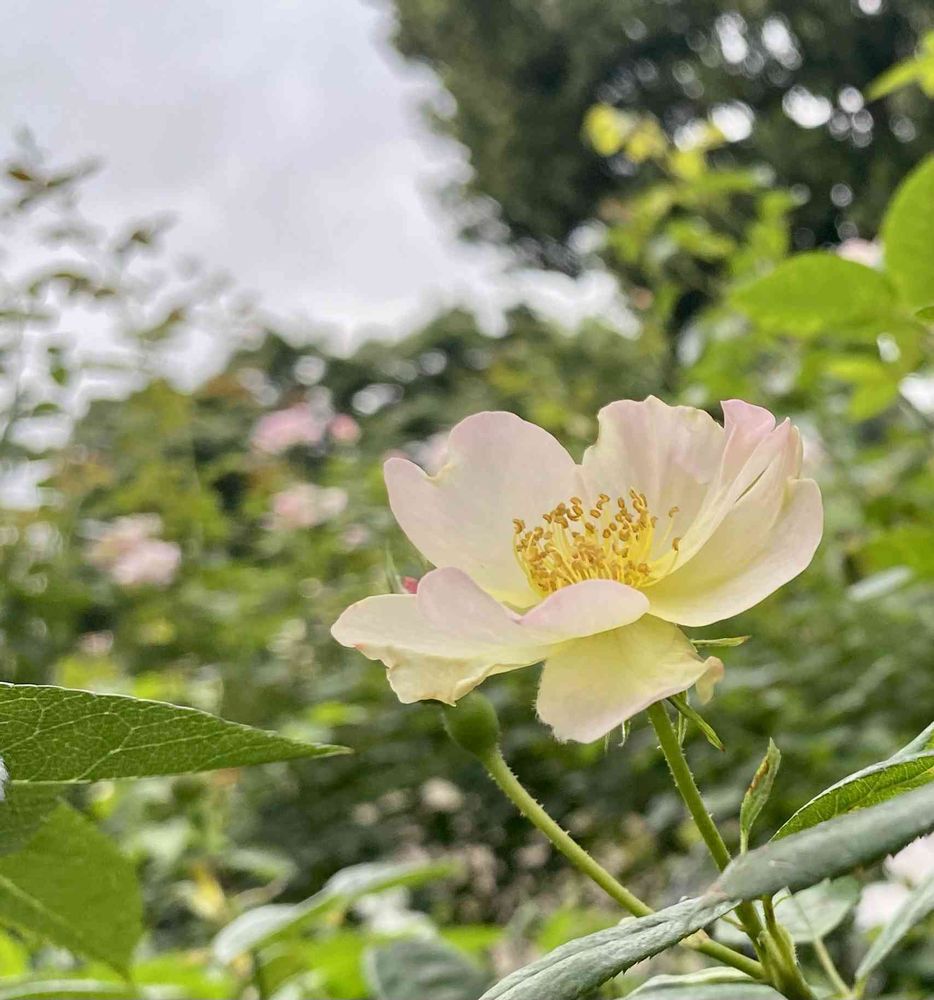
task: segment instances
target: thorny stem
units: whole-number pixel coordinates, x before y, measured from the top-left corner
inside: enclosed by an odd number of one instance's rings
[[[716,825],[708,812],[684,754],[676,732],[662,702],[658,702],[649,707],[647,711],[678,791],[718,868],[722,871],[733,859]],[[774,969],[777,977],[776,985],[781,985],[787,997],[808,1000],[814,995],[804,980],[794,954],[787,949],[779,928],[766,930],[754,905],[747,902],[738,906],[736,912],[763,965]]]
[[[527,819],[580,871],[588,877],[631,914],[638,917],[648,916],[655,911],[618,881],[560,827],[522,785],[509,767],[500,750],[496,749],[479,757],[497,785]],[[689,947],[762,981],[765,977],[765,971],[760,963],[726,946],[697,935]]]

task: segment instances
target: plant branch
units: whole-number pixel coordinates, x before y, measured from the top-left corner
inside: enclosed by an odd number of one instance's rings
[[[494,750],[479,755],[480,759],[497,785],[525,817],[580,871],[588,877],[631,914],[639,917],[651,914],[653,910],[618,881],[560,827],[524,787],[509,767],[497,746]],[[766,974],[760,963],[720,943],[703,938],[687,946],[722,963],[737,969],[756,979],[763,980]]]

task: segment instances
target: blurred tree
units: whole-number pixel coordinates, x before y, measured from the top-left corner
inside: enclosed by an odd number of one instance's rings
[[[579,140],[585,113],[597,100],[654,114],[670,136],[697,119],[713,118],[737,143],[717,154],[720,161],[731,165],[770,164],[781,186],[805,185],[812,197],[796,211],[794,238],[798,248],[858,235],[873,236],[891,189],[932,143],[934,110],[919,91],[905,91],[865,108],[859,91],[892,63],[910,54],[922,33],[934,25],[934,8],[925,0],[857,0],[829,5],[821,0],[740,0],[727,7],[713,0],[562,0],[543,4],[526,0],[395,0],[395,44],[403,55],[431,66],[454,102],[433,109],[435,127],[467,147],[472,168],[471,178],[448,191],[460,208],[463,232],[471,238],[509,243],[535,263],[573,272],[580,264],[572,234],[595,215],[605,194],[631,193],[646,172],[626,156],[603,161]]]

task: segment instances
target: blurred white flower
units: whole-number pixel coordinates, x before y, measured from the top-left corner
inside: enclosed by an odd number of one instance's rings
[[[458,787],[451,782],[441,778],[434,777],[429,779],[421,786],[420,793],[423,804],[432,811],[443,813],[451,813],[456,812],[463,806],[464,796]]]
[[[349,525],[342,535],[342,541],[346,548],[351,549],[359,548],[367,544],[371,538],[371,532],[367,526],[358,523]]]
[[[896,854],[888,858],[885,863],[886,872],[892,877],[912,887],[917,886],[934,872],[934,835],[927,835],[914,841]]]
[[[863,890],[855,912],[855,921],[858,928],[867,931],[887,924],[900,908],[910,894],[910,890],[903,884],[895,882],[876,882],[866,886]]]
[[[838,246],[836,252],[839,257],[873,268],[881,267],[883,259],[883,250],[879,243],[859,238],[852,238],[844,241]]]
[[[289,487],[274,495],[272,501],[273,526],[286,529],[299,529],[317,526],[341,514],[347,506],[347,494],[343,489],[336,487],[320,487],[311,483],[301,483]]]
[[[148,585],[164,587],[171,583],[177,573],[181,560],[181,550],[177,544],[154,537],[162,528],[161,519],[155,514],[141,514],[118,518],[102,530],[87,552],[88,562],[109,574],[114,581],[123,586],[135,586]]]
[[[320,442],[326,429],[326,423],[307,403],[299,403],[285,409],[266,414],[256,423],[251,436],[251,443],[256,450],[269,454],[279,454],[296,445],[312,445]]]
[[[339,443],[352,444],[360,440],[361,430],[359,423],[350,415],[341,413],[334,416],[327,427],[332,439]]]

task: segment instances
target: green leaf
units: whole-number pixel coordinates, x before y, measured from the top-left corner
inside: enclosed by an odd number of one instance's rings
[[[261,730],[226,721],[193,709],[117,695],[105,695],[49,686],[0,684],[0,750],[13,782],[73,782],[172,774],[241,766],[346,752],[345,748],[296,742]]]
[[[641,1000],[780,1000],[781,995],[767,985],[754,982],[742,973],[727,969],[709,969],[702,972],[683,976],[658,976],[648,981],[628,996]]]
[[[0,1000],[139,1000],[140,994],[136,987],[119,983],[87,979],[48,979],[50,980],[26,982],[12,985],[0,986]]]
[[[740,900],[750,900],[774,894],[784,887],[794,891],[809,887],[824,879],[847,873],[858,866],[875,860],[901,848],[914,839],[934,829],[934,785],[913,790],[884,803],[823,822],[814,827],[772,842],[737,858],[725,869],[710,891],[714,895]]]
[[[854,878],[848,876],[833,881],[827,880],[795,894],[782,897],[776,902],[775,909],[776,917],[796,943],[809,943],[827,936],[843,921],[858,902],[861,890],[860,885]]]
[[[7,790],[5,798],[0,804],[0,856],[18,851],[29,842],[42,824],[59,805],[61,787],[54,785],[11,785]]]
[[[719,648],[717,647],[730,648],[737,647],[749,640],[750,635],[705,639],[690,639],[691,643],[697,648]]]
[[[934,322],[934,305],[930,306],[927,306],[918,310],[915,314],[915,318],[927,323]]]
[[[934,873],[917,887],[905,901],[890,922],[886,925],[875,939],[856,971],[857,980],[862,981],[889,956],[912,927],[918,924],[934,911]]]
[[[640,961],[664,950],[722,916],[736,905],[733,901],[708,896],[686,900],[646,917],[626,920],[618,926],[577,939],[556,949],[541,959],[511,974],[482,995],[481,1000],[576,1000]]]
[[[817,795],[791,816],[775,834],[773,840],[777,840],[832,818],[884,802],[907,791],[925,785],[934,778],[934,723],[890,759],[869,766],[843,779]]]
[[[873,269],[825,252],[813,252],[796,255],[782,262],[769,274],[736,290],[733,295],[733,303],[763,327],[802,336],[828,331],[848,331],[859,334],[861,338],[873,340],[888,319],[896,313],[898,305],[894,290],[886,276]]]
[[[65,804],[60,804],[23,849],[0,859],[0,921],[19,930],[36,934],[76,953],[100,960],[125,974],[135,945],[142,931],[142,903],[133,867],[89,820]]]
[[[213,952],[218,961],[228,964],[242,954],[260,949],[279,937],[299,932],[304,926],[333,911],[345,909],[362,896],[398,886],[414,886],[450,875],[456,871],[456,867],[449,862],[421,863],[379,863],[355,865],[335,874],[318,893],[298,904],[274,904],[258,907],[236,918],[219,932],[213,943]]]
[[[771,794],[772,788],[781,763],[781,752],[770,738],[766,754],[755,773],[743,799],[740,812],[740,825],[741,849],[744,853],[748,849],[749,837],[756,821]]]
[[[672,696],[668,699],[684,720],[692,722],[697,726],[711,745],[720,751],[724,751],[724,745],[713,728],[689,703],[684,693]]]
[[[373,949],[367,953],[365,961],[366,974],[377,1000],[411,1000],[422,997],[434,1000],[478,1000],[489,978],[471,962],[456,951],[438,941],[413,939],[397,941],[387,946]]]
[[[892,199],[882,224],[881,232],[885,250],[885,268],[900,293],[905,304],[913,311],[934,304],[934,238],[931,231],[932,206],[934,202],[934,156],[927,159],[902,182]]]

